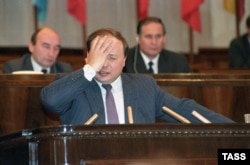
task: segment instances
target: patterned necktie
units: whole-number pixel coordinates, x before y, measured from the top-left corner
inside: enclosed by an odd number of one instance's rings
[[[148,73],[154,73],[153,70],[152,65],[153,67],[153,62],[151,60],[148,64],[149,66]]]
[[[43,72],[45,75],[47,73],[47,69],[42,69],[41,72]]]
[[[102,85],[106,90],[106,105],[107,113],[108,123],[111,124],[119,124],[118,116],[115,104],[113,95],[111,91],[112,87],[110,84],[102,84]]]

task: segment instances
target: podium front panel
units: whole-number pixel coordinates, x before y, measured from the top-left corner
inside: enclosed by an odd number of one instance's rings
[[[69,126],[45,127],[37,129],[25,130],[16,133],[3,136],[0,138],[1,158],[1,164],[7,163],[11,164],[10,160],[16,159],[31,164],[46,164],[57,165],[61,164],[65,165],[74,164],[137,164],[145,162],[149,164],[164,164],[168,163],[180,165],[183,164],[206,164],[213,165],[217,164],[218,149],[238,149],[245,148],[250,149],[250,125],[246,124],[205,124],[201,125],[177,124],[154,124],[152,125],[103,125],[81,126]],[[21,160],[20,155],[25,155]]]

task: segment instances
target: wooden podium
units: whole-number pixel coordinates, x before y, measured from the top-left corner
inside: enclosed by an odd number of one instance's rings
[[[204,124],[200,125],[186,124],[154,124],[152,125],[114,125],[68,126],[46,127],[35,129],[29,129],[7,135],[0,137],[0,164],[6,164],[10,165],[14,164],[47,165],[136,165],[140,164],[147,165],[163,165],[167,164],[176,165],[217,165],[218,149],[250,149],[250,125],[246,124]]]

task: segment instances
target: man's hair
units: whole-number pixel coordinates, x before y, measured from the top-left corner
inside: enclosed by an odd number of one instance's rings
[[[140,35],[141,33],[142,26],[146,25],[153,22],[154,23],[158,23],[162,25],[163,33],[165,36],[166,32],[165,26],[164,24],[160,18],[156,17],[147,17],[143,19],[138,22],[137,29],[137,34]]]
[[[247,18],[246,23],[247,28],[250,28],[250,14]]]
[[[90,51],[92,41],[98,36],[101,36],[110,35],[121,41],[123,45],[124,49],[124,55],[127,56],[128,49],[128,45],[126,40],[125,39],[121,34],[121,33],[111,28],[102,28],[104,29],[100,29],[95,31],[91,34],[89,36],[87,40],[86,47],[87,47],[87,51]]]
[[[38,33],[43,29],[41,28],[37,29],[32,35],[30,40],[32,43],[34,46],[36,44],[37,38]]]

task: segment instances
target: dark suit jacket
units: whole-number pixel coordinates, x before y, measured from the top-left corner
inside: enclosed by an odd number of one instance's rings
[[[3,73],[12,73],[14,71],[29,70],[33,70],[33,69],[30,56],[32,55],[28,54],[24,54],[20,59],[16,59],[5,62],[3,66]],[[72,66],[69,64],[64,62],[56,61],[51,67],[51,73],[62,73],[71,72],[72,70]]]
[[[192,116],[191,113],[194,109],[213,122],[223,123],[232,122],[231,120],[220,115],[198,104],[193,100],[184,98],[182,99],[177,98],[162,90],[156,83],[152,76],[139,74],[122,73],[121,77],[123,89],[124,101],[125,116],[127,116],[127,111],[126,110],[128,106],[132,106],[134,123],[154,123],[156,119],[163,120],[169,122],[178,123],[178,121],[163,112],[161,107],[166,106],[178,113],[186,117],[194,123],[201,123],[197,119]],[[79,69],[53,82],[41,90],[40,98],[47,110],[59,115],[60,115],[62,124],[83,124],[96,112],[99,116],[98,118],[94,124],[105,124],[105,120],[104,105],[100,88],[95,80],[89,81],[84,77],[83,69]],[[125,117],[126,124],[128,122],[127,117]]]
[[[177,54],[168,50],[163,49],[160,53],[160,55],[158,65],[158,72],[161,73],[187,73],[192,72],[192,71],[188,64],[186,57],[182,55]],[[126,60],[126,64],[123,70],[124,72],[131,73],[147,73],[147,68],[145,63],[144,62],[139,50],[136,46],[128,51],[127,59]],[[135,70],[135,66],[136,66],[137,72]]]
[[[250,44],[248,40],[248,36],[246,33],[238,38],[234,39],[230,42],[229,53],[229,67],[232,68],[250,68]]]

